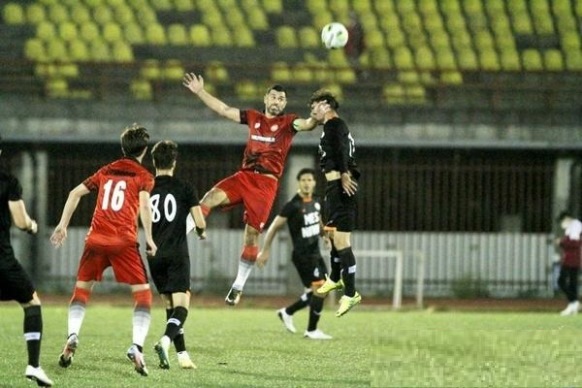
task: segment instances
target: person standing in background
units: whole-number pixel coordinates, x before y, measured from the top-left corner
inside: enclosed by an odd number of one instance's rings
[[[581,245],[582,223],[568,212],[565,211],[559,214],[558,220],[560,228],[564,230],[564,236],[556,239],[556,243],[561,250],[561,254],[560,271],[558,279],[558,284],[560,288],[565,294],[568,301],[568,305],[560,314],[563,316],[573,315],[577,314],[580,306],[578,299],[578,280],[581,262]]]

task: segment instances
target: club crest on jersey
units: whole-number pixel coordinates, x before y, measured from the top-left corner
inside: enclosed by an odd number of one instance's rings
[[[273,124],[270,128],[270,129],[272,132],[276,132],[279,128],[279,127],[276,123],[274,126]]]
[[[314,205],[315,209],[318,211],[320,211],[321,207],[319,203],[317,201]]]
[[[255,129],[258,129],[260,126],[261,125],[260,122],[256,122],[254,126]]]

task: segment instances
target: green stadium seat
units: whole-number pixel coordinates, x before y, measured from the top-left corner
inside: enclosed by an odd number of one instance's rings
[[[242,25],[246,25],[246,20],[244,14],[237,8],[233,8],[228,11],[225,16],[226,22],[232,31],[233,30],[238,27]]]
[[[337,14],[345,14],[349,12],[350,10],[350,5],[348,0],[329,0],[328,2],[328,6],[330,10],[331,10]]]
[[[430,70],[435,69],[435,60],[434,55],[431,49],[427,46],[423,46],[416,49],[414,55],[416,67],[421,70]]]
[[[278,83],[285,84],[292,81],[292,73],[287,63],[282,61],[277,61],[272,64],[271,68],[270,77],[273,82]]]
[[[310,11],[312,15],[316,15],[323,12],[328,10],[327,6],[326,1],[316,0],[306,0],[305,3],[306,8]]]
[[[453,85],[459,85],[463,83],[463,78],[461,73],[457,71],[443,71],[440,75],[440,82],[444,84]]]
[[[331,13],[326,11],[325,12],[321,12],[314,15],[313,20],[314,20],[313,25],[314,25],[316,29],[320,30],[326,25],[334,21],[334,19]]]
[[[369,50],[369,56],[370,66],[375,69],[390,69],[393,67],[392,60],[389,53],[387,49],[381,48],[377,48],[379,49]]]
[[[260,96],[262,91],[258,88],[254,80],[241,80],[235,84],[235,92],[237,97],[243,101],[253,101],[257,100]]]
[[[41,39],[37,38],[28,39],[25,43],[24,48],[24,55],[27,59],[35,61],[42,61],[46,60],[46,53],[44,43]]]
[[[89,60],[89,51],[86,43],[82,40],[78,39],[70,42],[69,45],[69,55],[70,59],[74,62],[85,62]]]
[[[516,34],[528,35],[534,32],[531,20],[527,12],[521,12],[513,14],[513,23],[514,29]]]
[[[195,24],[190,27],[190,40],[193,46],[200,47],[208,47],[212,44],[211,39],[210,32],[206,26],[202,24]]]
[[[168,26],[168,43],[172,45],[185,45],[190,43],[187,31],[185,25],[175,23]]]
[[[35,76],[39,78],[46,79],[51,78],[55,76],[57,72],[57,65],[56,65],[52,63],[37,63],[34,68],[34,72]]]
[[[492,50],[495,46],[494,44],[494,40],[490,32],[485,30],[476,33],[474,37],[475,37],[475,45],[478,51]]]
[[[119,40],[121,41],[114,42],[111,49],[112,59],[114,62],[121,63],[128,63],[133,62],[135,58],[134,59],[133,51],[130,45],[126,42]]]
[[[91,15],[90,10],[84,5],[80,3],[79,3],[71,7],[71,21],[77,24],[77,25],[81,25],[84,23],[91,21],[92,16]]]
[[[138,9],[137,14],[137,20],[144,30],[151,24],[156,23],[158,23],[156,14],[154,10],[149,7],[143,7]]]
[[[68,88],[68,84],[66,80],[62,78],[51,78],[46,81],[45,86],[45,92],[48,97],[53,98],[63,98],[68,97],[69,93]]]
[[[374,49],[386,47],[385,36],[380,30],[376,29],[368,32],[365,36],[366,47],[369,49]],[[398,38],[398,32],[391,35],[391,38],[396,39]],[[400,33],[400,37],[404,40],[404,35]],[[394,40],[392,43],[394,44]]]
[[[121,6],[116,7],[114,14],[114,18],[117,23],[123,26],[129,23],[132,23],[136,21],[136,17],[134,12],[133,11],[129,6],[125,5],[121,5]]]
[[[124,40],[133,45],[136,44],[144,44],[145,40],[144,32],[140,25],[135,22],[131,22],[124,25],[123,34]]]
[[[521,62],[517,51],[513,50],[508,50],[500,52],[500,62],[502,70],[507,71],[517,71],[521,70]]]
[[[153,23],[146,27],[145,34],[146,42],[153,45],[166,45],[167,41],[166,32],[161,24]]]
[[[73,63],[64,63],[57,66],[56,67],[56,76],[62,77],[66,79],[76,78],[79,76],[79,72],[78,65]]]
[[[124,36],[120,25],[114,22],[107,22],[103,27],[102,34],[103,38],[107,43],[112,44],[115,42],[123,40]]]
[[[536,49],[527,49],[522,52],[522,61],[524,70],[529,71],[539,71],[544,69],[542,59],[540,52]]]
[[[418,2],[418,6],[419,12],[425,16],[434,15],[440,14],[439,13],[438,6],[436,0],[419,0]]]
[[[157,11],[169,11],[173,9],[173,5],[171,0],[156,0],[150,2],[151,6]]]
[[[238,5],[237,0],[216,0],[217,3],[222,10],[226,12],[229,12],[235,9],[239,10],[238,9]]]
[[[370,0],[352,0],[351,3],[351,9],[357,13],[357,14],[361,14],[365,12],[369,12],[372,11],[372,4]]]
[[[408,104],[413,104],[418,105],[426,103],[426,89],[422,85],[416,84],[418,85],[409,85],[405,87],[406,100]]]
[[[48,19],[52,22],[56,24],[62,23],[66,21],[70,20],[68,9],[64,5],[60,4],[55,4],[48,7]]]
[[[429,34],[429,42],[433,49],[437,52],[444,49],[449,51],[451,48],[451,43],[448,34],[444,31],[435,31]]]
[[[214,46],[225,47],[229,47],[233,45],[233,40],[231,34],[229,30],[223,27],[213,28],[211,31],[211,40]]]
[[[265,11],[266,12],[272,14],[281,14],[283,11],[283,0],[262,0],[262,7]]]
[[[116,9],[120,6],[124,5],[125,4],[125,0],[104,0],[106,4],[110,7],[114,9]],[[74,0],[70,0],[68,1],[72,1]]]
[[[440,70],[453,70],[457,68],[457,65],[452,50],[443,50],[436,53],[436,62]]]
[[[187,12],[194,11],[195,9],[195,4],[193,0],[174,0],[175,8],[178,12]]]
[[[208,26],[213,31],[221,28],[225,30],[225,22],[219,10],[215,8],[212,8],[207,10],[202,16],[202,23]]]
[[[4,22],[8,25],[19,25],[24,24],[26,20],[24,11],[21,5],[17,3],[9,3],[4,6],[3,11],[3,18]]]
[[[45,21],[38,23],[36,29],[36,37],[37,37],[45,42],[51,41],[52,40],[57,37],[57,32],[54,24],[48,21]]]
[[[182,79],[185,73],[185,69],[180,61],[175,59],[170,59],[165,62],[162,71],[162,78],[166,80],[173,81],[178,81]]]
[[[97,7],[93,12],[93,18],[95,22],[102,26],[114,21],[113,16],[113,14],[110,8],[106,7]]]
[[[567,70],[572,71],[581,71],[582,69],[582,54],[579,50],[577,51],[568,51],[564,54],[566,54],[566,66]]]
[[[382,18],[378,21],[379,27],[388,35],[390,35],[394,30],[402,31],[400,19],[398,15],[394,13],[395,14],[389,14]]]
[[[69,60],[68,51],[66,44],[62,39],[55,38],[46,43],[46,48],[47,60],[49,61],[58,62],[65,61]]]
[[[414,68],[413,56],[409,48],[404,46],[401,46],[395,50],[394,56],[393,58],[395,67],[400,70],[410,70]]]
[[[319,33],[314,27],[310,26],[305,26],[300,28],[299,33],[299,40],[301,48],[320,48],[321,44]]]
[[[466,48],[457,51],[458,64],[459,70],[469,71],[473,71],[478,70],[479,66],[476,54],[471,48]]]
[[[158,60],[154,59],[146,59],[140,70],[140,77],[145,80],[152,81],[156,81],[161,79],[162,75],[160,65]]]
[[[486,71],[500,71],[500,65],[498,60],[498,56],[494,48],[489,50],[484,50],[478,53],[480,69]]]
[[[46,20],[45,8],[41,5],[37,3],[33,3],[28,5],[26,9],[26,21],[31,24],[37,24]]]
[[[86,23],[82,25],[81,24],[80,32],[80,36],[84,41],[89,43],[100,38],[100,32],[98,27],[95,23],[89,22]]]
[[[580,0],[576,0],[575,7],[575,13],[578,19],[582,18],[582,1]]]
[[[84,3],[91,8],[95,8],[101,6],[106,6],[105,0],[83,0]],[[137,0],[142,4],[143,4],[143,0]]]
[[[59,35],[60,39],[64,40],[66,42],[70,42],[78,39],[78,34],[77,25],[69,21],[70,22],[65,22],[61,23],[58,25]]]
[[[131,81],[130,89],[132,94],[135,99],[140,100],[152,100],[153,96],[153,92],[151,84],[149,81],[142,79],[135,79]]]
[[[252,31],[244,25],[240,25],[235,28],[233,33],[234,41],[234,45],[238,47],[255,47],[256,45]]]
[[[333,66],[348,66],[351,64],[350,63],[348,59],[344,50],[328,50],[327,55],[327,62]],[[318,62],[315,60],[310,61],[314,63]]]
[[[561,43],[562,47],[566,52],[575,51],[579,51],[581,47],[580,40],[580,35],[576,32],[569,32],[561,35]]]
[[[89,52],[90,60],[96,62],[107,62],[111,61],[112,57],[111,51],[109,45],[105,41],[98,39],[100,40],[95,40],[89,43]]]
[[[309,83],[313,82],[314,78],[313,76],[313,72],[311,68],[307,63],[299,62],[294,66],[293,71],[293,76],[294,82],[299,83]]]
[[[262,9],[256,8],[249,11],[247,15],[248,17],[248,21],[247,23],[252,30],[257,31],[266,31],[270,28],[267,17],[265,13]]]
[[[320,84],[331,82],[335,81],[336,75],[335,70],[331,68],[330,64],[326,62],[315,60],[314,58],[310,58],[306,60],[310,67],[312,72],[313,80]]]
[[[381,18],[387,15],[392,14],[396,12],[393,1],[391,0],[375,0],[374,2],[374,6],[375,10],[380,18]]]
[[[555,49],[552,49],[543,51],[544,66],[546,70],[551,71],[564,71],[564,61],[563,56],[561,50]]]
[[[406,93],[404,87],[400,84],[388,84],[383,87],[382,94],[384,102],[389,105],[398,105],[406,103]]]
[[[349,84],[353,84],[357,82],[357,77],[355,72],[353,68],[349,66],[344,66],[334,70],[334,78],[337,83],[346,85]],[[315,78],[318,79],[320,78]]]
[[[227,69],[222,62],[214,60],[210,62],[205,69],[204,78],[209,81],[213,84],[221,84],[229,82],[229,75]]]
[[[533,23],[535,30],[537,34],[542,35],[550,34],[554,33],[554,26],[551,15],[548,14],[534,15]]]
[[[386,34],[386,46],[392,49],[395,49],[406,44],[406,37],[400,28],[395,28]],[[373,45],[373,47],[380,48],[384,47],[383,40],[384,36],[376,37],[377,41]],[[368,48],[370,48],[369,44],[369,33],[366,37],[366,44]]]
[[[294,28],[288,25],[284,25],[277,28],[276,33],[276,40],[278,47],[283,48],[298,48],[298,43],[296,33]]]
[[[417,84],[420,82],[420,78],[419,74],[415,71],[402,71],[397,73],[397,79],[400,83],[404,85]]]

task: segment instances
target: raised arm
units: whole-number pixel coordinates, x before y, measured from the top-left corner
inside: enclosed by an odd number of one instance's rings
[[[298,118],[293,121],[293,126],[295,130],[299,132],[304,131],[311,131],[316,128],[319,123],[313,118],[311,117],[307,119],[299,118]]]
[[[269,258],[271,246],[274,238],[277,232],[284,226],[287,221],[287,218],[277,215],[268,229],[264,239],[263,246],[257,257],[256,263],[259,268],[261,268],[265,265]]]
[[[146,250],[147,254],[151,256],[155,256],[157,249],[157,247],[153,239],[152,230],[152,215],[150,203],[150,196],[149,192],[145,191],[139,191],[139,212],[142,225],[145,234],[146,244]]]
[[[9,207],[12,218],[15,226],[20,229],[29,233],[34,234],[36,233],[38,228],[36,221],[31,218],[28,214],[23,200],[22,199],[15,201],[9,201]]]
[[[200,98],[204,104],[217,113],[222,116],[238,123],[240,123],[240,111],[238,108],[230,107],[222,101],[208,93],[204,88],[204,81],[202,76],[191,73],[186,73],[183,79],[183,85]]]
[[[71,218],[77,207],[81,197],[88,194],[91,191],[82,183],[70,191],[62,213],[61,218],[50,239],[51,243],[56,247],[60,247],[66,238],[67,236],[67,229]]]

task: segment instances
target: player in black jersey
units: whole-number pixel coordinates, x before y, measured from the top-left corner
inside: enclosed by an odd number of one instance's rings
[[[17,178],[10,174],[0,171],[0,301],[16,300],[22,307],[24,312],[24,337],[27,345],[28,359],[28,364],[25,371],[25,377],[36,382],[38,386],[52,386],[53,384],[41,367],[39,363],[43,326],[41,307],[41,302],[36,292],[34,285],[22,266],[16,259],[10,239],[10,228],[13,221],[16,227],[31,234],[36,234],[38,229],[36,221],[29,216],[22,198],[22,188]]]
[[[331,274],[317,291],[325,295],[332,290],[343,288],[345,293],[340,300],[340,305],[336,313],[336,317],[341,317],[357,304],[361,302],[361,295],[355,290],[356,259],[352,251],[350,239],[351,233],[355,228],[357,211],[358,181],[360,174],[355,159],[355,153],[354,140],[345,121],[337,113],[339,104],[333,94],[325,90],[318,90],[311,96],[310,103],[312,118],[323,124],[323,131],[320,141],[319,149],[320,157],[320,166],[327,180],[325,199],[325,228],[330,234],[332,243],[331,256]]]
[[[156,344],[154,348],[160,360],[160,368],[169,369],[169,345],[174,342],[178,357],[179,365],[185,369],[196,369],[185,348],[183,325],[187,317],[190,300],[190,263],[187,240],[187,218],[191,214],[196,224],[196,231],[200,239],[204,239],[206,224],[200,207],[197,192],[191,187],[173,176],[178,152],[176,143],[166,140],[157,143],[152,150],[152,157],[156,172],[154,188],[151,193],[150,202],[152,210],[152,232],[154,241],[158,248],[155,257],[147,257],[152,279],[166,306],[167,322],[164,335]]]
[[[279,317],[290,332],[296,332],[292,317],[295,312],[309,305],[310,309],[308,326],[303,336],[310,339],[329,339],[333,338],[316,328],[322,312],[325,295],[321,295],[315,291],[323,284],[327,274],[327,270],[319,249],[319,239],[322,235],[321,206],[318,199],[314,198],[313,194],[316,183],[314,169],[305,168],[299,171],[297,178],[299,188],[298,193],[287,203],[273,221],[267,231],[262,249],[257,258],[257,263],[259,267],[263,266],[269,258],[271,245],[276,233],[287,223],[292,240],[293,246],[292,260],[306,289],[304,294],[294,303],[277,311]]]

